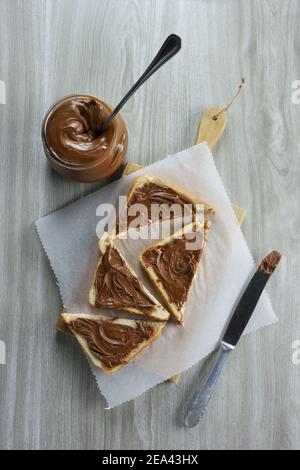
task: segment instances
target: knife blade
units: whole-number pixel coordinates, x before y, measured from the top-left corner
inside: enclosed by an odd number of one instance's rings
[[[232,349],[235,348],[247,325],[252,315],[260,297],[269,279],[279,263],[281,256],[278,251],[273,251],[264,258],[244,292],[233,314],[226,331],[222,340],[223,343]]]
[[[274,250],[263,259],[255,273],[251,279],[235,309],[222,340],[215,360],[209,372],[200,385],[200,389],[194,398],[186,416],[184,423],[186,427],[195,427],[204,414],[226,359],[231,351],[234,350],[248,323],[254,311],[260,297],[268,281],[275,270],[281,258],[281,254]]]

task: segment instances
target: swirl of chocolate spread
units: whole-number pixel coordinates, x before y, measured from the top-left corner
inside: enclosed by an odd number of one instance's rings
[[[122,117],[118,114],[106,130],[101,133],[101,124],[110,116],[111,109],[107,104],[95,97],[87,95],[72,95],[64,98],[56,103],[49,111],[44,120],[42,128],[42,139],[46,155],[52,167],[57,171],[65,176],[82,181],[96,181],[110,175],[116,171],[122,163],[127,149],[127,131]]]
[[[152,312],[155,306],[153,300],[146,295],[143,290],[140,282],[137,277],[133,275],[116,249],[112,246],[108,246],[97,269],[95,283],[96,293],[95,306],[111,309],[123,310],[127,307],[134,307],[142,312],[146,314]]]
[[[195,202],[187,196],[179,193],[177,191],[162,183],[150,182],[146,182],[144,185],[136,188],[131,198],[127,203],[127,207],[125,213],[121,214],[120,220],[117,220],[116,227],[116,233],[124,230],[124,223],[127,230],[132,222],[138,217],[141,218],[136,228],[152,223],[169,219],[173,219],[179,217],[187,217],[192,214],[192,221],[194,221],[194,216],[196,212],[196,207]],[[134,206],[135,204],[143,206],[144,210],[142,214],[129,215],[128,211],[130,207]],[[164,212],[165,211],[161,210],[163,205],[171,209],[172,210]]]
[[[152,249],[145,251],[143,255],[143,259],[146,265],[152,267],[156,273],[165,289],[168,293],[171,299],[180,309],[187,300],[189,289],[199,261],[202,253],[202,249],[196,250],[190,250],[186,249],[187,241],[192,242],[184,236],[180,239],[175,239],[170,243],[158,246]]]
[[[155,222],[151,216],[151,205],[154,204],[159,205],[164,204],[170,207],[177,204],[181,209],[180,216],[187,215],[191,210],[194,215],[196,208],[195,203],[191,199],[184,195],[177,192],[171,188],[163,184],[158,184],[154,182],[148,182],[140,187],[136,188],[131,199],[128,204],[128,208],[135,204],[142,204],[146,208],[148,216],[148,222]],[[128,214],[127,220],[128,226],[136,216],[129,216]],[[160,220],[164,220],[161,212],[159,215]],[[171,213],[171,218],[173,218],[175,214]],[[184,207],[187,213],[183,212]]]
[[[81,161],[83,159],[87,162],[103,157],[111,142],[113,137],[113,126],[110,126],[104,133],[100,133],[101,125],[109,114],[108,110],[98,101],[92,98],[80,96],[78,97],[73,97],[61,103],[48,119],[46,130],[46,138],[49,148],[53,153],[57,159],[72,163]]]
[[[136,323],[136,327],[114,323],[113,321],[108,321],[84,319],[76,319],[71,322],[70,326],[72,330],[86,339],[88,347],[92,354],[102,361],[107,367],[112,368],[125,362],[126,358],[135,348],[138,345],[151,337],[153,333],[153,328],[150,323]]]

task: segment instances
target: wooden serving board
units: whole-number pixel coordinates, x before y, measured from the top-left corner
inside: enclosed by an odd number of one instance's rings
[[[202,114],[201,119],[199,123],[195,144],[202,143],[200,142],[206,141],[211,151],[219,140],[225,129],[227,124],[227,117],[226,113],[221,113],[216,121],[213,117],[220,112],[222,108],[214,107],[209,109]],[[246,211],[238,205],[231,203],[232,207],[236,215],[238,221],[241,226],[246,216]],[[128,175],[144,167],[136,163],[129,162],[125,167],[123,174]],[[169,381],[170,380],[176,383],[180,381],[181,374],[177,374],[177,375],[170,377]]]

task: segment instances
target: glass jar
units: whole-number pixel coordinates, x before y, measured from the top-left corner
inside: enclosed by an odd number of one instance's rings
[[[77,181],[86,182],[99,181],[116,173],[124,162],[128,144],[128,134],[124,121],[118,113],[106,131],[100,133],[101,125],[111,113],[111,107],[103,101],[91,95],[72,95],[63,98],[54,104],[47,113],[42,123],[42,140],[46,156],[53,169],[63,176]]]

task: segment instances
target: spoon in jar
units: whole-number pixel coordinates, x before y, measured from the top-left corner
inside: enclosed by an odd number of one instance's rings
[[[105,131],[111,123],[114,118],[128,100],[146,80],[164,64],[176,54],[181,48],[181,38],[174,34],[170,34],[167,38],[163,44],[155,57],[148,67],[145,71],[133,86],[123,98],[115,108],[105,122],[100,126],[99,134]]]

